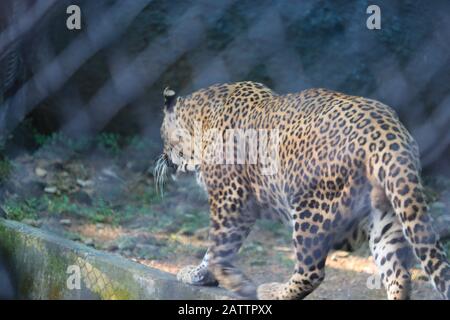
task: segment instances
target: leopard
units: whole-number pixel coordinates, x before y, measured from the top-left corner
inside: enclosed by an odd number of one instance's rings
[[[163,149],[155,167],[156,181],[165,181],[169,167],[178,172],[193,172],[206,192],[210,211],[209,246],[200,265],[183,267],[177,275],[178,280],[188,284],[200,286],[219,285],[242,299],[291,300],[305,298],[321,284],[325,277],[326,260],[331,250],[350,246],[354,237],[366,239],[388,299],[411,299],[411,263],[418,263],[443,299],[450,299],[450,267],[445,251],[433,226],[421,176],[422,171],[418,144],[402,123],[394,109],[376,100],[321,88],[306,89],[295,93],[279,94],[260,83],[249,81],[215,84],[180,97],[169,87],[164,90],[163,119],[160,132],[163,143]],[[257,221],[264,218],[277,219],[285,223],[291,231],[295,265],[292,275],[285,283],[274,282],[257,285],[236,266],[239,250]],[[270,161],[264,161],[262,156],[255,161],[236,161],[237,145],[228,148],[231,161],[216,161],[221,159],[213,154],[225,154],[226,145],[212,142],[223,140],[228,130],[235,130],[277,133],[272,147],[256,135],[249,139],[256,142]],[[267,170],[269,162],[275,163],[275,170]],[[247,154],[259,153],[252,149]],[[198,132],[216,132],[202,135]]]

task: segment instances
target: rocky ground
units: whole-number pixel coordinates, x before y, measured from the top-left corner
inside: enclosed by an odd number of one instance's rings
[[[122,255],[135,261],[173,273],[187,264],[199,263],[207,247],[208,208],[205,195],[195,184],[193,178],[183,177],[167,184],[163,198],[155,192],[152,171],[155,148],[151,144],[130,140],[125,149],[120,147],[114,136],[103,136],[94,149],[86,150],[82,143],[56,137],[43,141],[39,150],[32,153],[23,153],[8,161],[4,159],[0,164],[0,173],[2,181],[2,209],[7,218],[14,219],[53,232],[70,239],[82,242],[90,246]],[[266,221],[260,221],[241,250],[239,264],[258,283],[287,280],[294,264],[287,227]],[[367,285],[376,270],[366,247],[355,253],[333,252],[327,262],[327,277],[323,284],[308,299],[385,299],[385,293],[375,285]],[[443,178],[427,178],[427,191],[436,225],[444,239],[449,239],[448,229],[450,225],[450,181]],[[413,299],[433,299],[438,297],[421,272],[415,270]]]

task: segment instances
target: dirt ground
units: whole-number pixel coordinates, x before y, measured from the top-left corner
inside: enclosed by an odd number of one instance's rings
[[[139,145],[129,148],[125,154],[107,150],[81,154],[65,149],[59,150],[53,144],[52,148],[44,148],[32,155],[22,155],[11,161],[11,169],[2,192],[2,211],[8,218],[18,220],[99,249],[122,255],[137,262],[175,274],[185,265],[199,263],[207,247],[208,212],[206,196],[195,184],[194,179],[185,176],[168,183],[163,197],[156,193],[152,174],[152,162]],[[284,226],[269,221],[260,221],[255,227],[239,254],[239,266],[257,283],[287,280],[294,266],[289,230]],[[341,251],[332,252],[327,261],[326,280],[308,299],[386,299],[385,291],[369,283],[376,271],[367,248],[351,254]],[[446,180],[439,180],[428,190],[432,211],[438,228],[449,225],[450,183]],[[414,269],[413,276],[414,280],[413,299],[434,299],[439,298],[420,271]]]

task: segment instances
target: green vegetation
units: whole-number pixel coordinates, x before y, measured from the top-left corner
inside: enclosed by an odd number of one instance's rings
[[[140,202],[144,205],[152,205],[160,203],[162,199],[161,197],[154,186],[148,186],[144,188],[144,190],[140,193],[136,192],[133,197],[134,197],[134,201]]]
[[[262,230],[268,231],[272,233],[274,237],[288,239],[292,238],[291,237],[291,228],[287,226],[280,222],[276,222],[269,220],[261,220],[257,222],[257,224]]]
[[[109,153],[113,155],[117,155],[126,148],[135,151],[143,152],[149,149],[153,150],[157,147],[155,143],[138,136],[134,135],[129,136],[116,133],[107,132],[103,132],[94,137],[90,137],[72,138],[60,132],[56,132],[48,135],[39,133],[33,129],[33,140],[38,147],[46,147],[61,148],[76,152],[80,152],[92,150],[100,150]]]
[[[113,209],[109,203],[102,199],[96,199],[92,206],[83,205],[70,201],[69,197],[64,195],[62,196],[44,196],[45,201],[47,206],[46,211],[53,215],[72,214],[83,217],[92,222],[104,222],[117,223],[121,221],[121,213],[118,211]]]
[[[240,255],[245,259],[249,259],[250,263],[250,265],[255,266],[261,266],[266,264],[267,262],[266,256],[267,254],[267,249],[269,249],[264,246],[264,244],[258,241],[252,241],[254,242],[249,242],[244,244],[240,251]]]
[[[186,235],[190,235],[194,234],[198,230],[207,227],[209,224],[209,216],[208,212],[203,211],[199,210],[195,210],[191,209],[190,211],[183,213],[179,211],[180,218],[181,216],[180,227],[179,232]]]
[[[149,149],[154,150],[160,146],[155,143],[156,142],[147,139],[143,139],[142,137],[137,136],[133,136],[125,137],[125,145],[129,147],[129,149],[137,151],[144,151]]]
[[[8,219],[16,220],[20,221],[26,219],[35,219],[41,216],[58,216],[71,215],[87,219],[89,221],[95,223],[100,222],[105,223],[117,224],[127,220],[136,215],[143,215],[151,212],[150,208],[144,204],[133,204],[128,205],[123,208],[117,208],[109,202],[101,198],[95,199],[91,205],[80,204],[72,200],[66,195],[45,195],[41,197],[25,199],[7,199],[3,206]]]
[[[450,241],[448,241],[444,243],[444,246],[447,253],[447,257],[450,257]]]
[[[12,171],[12,166],[13,166],[10,160],[6,158],[4,158],[0,160],[0,183],[6,181],[9,177]]]
[[[75,204],[71,203],[71,202],[68,196],[64,195],[60,196],[43,196],[42,199],[44,203],[45,207],[45,210],[49,213],[53,215],[59,215],[65,213],[75,213],[79,207]]]
[[[6,217],[9,219],[16,220],[20,221],[26,219],[34,219],[37,217],[37,213],[41,207],[42,203],[40,199],[36,198],[31,198],[25,200],[11,199],[7,199],[5,203],[3,204],[3,208],[6,213]]]
[[[289,269],[293,269],[295,265],[295,261],[291,258],[290,258],[286,252],[282,252],[276,251],[277,261],[279,261],[285,268]]]
[[[96,141],[99,147],[104,150],[110,152],[114,154],[118,154],[120,152],[121,148],[121,137],[119,134],[113,133],[101,133],[96,139]]]
[[[85,138],[81,138],[75,139],[69,137],[59,132],[56,132],[49,135],[42,134],[38,133],[34,133],[34,139],[37,145],[41,147],[43,146],[62,147],[75,151],[82,151],[86,149],[89,145],[89,139]]]

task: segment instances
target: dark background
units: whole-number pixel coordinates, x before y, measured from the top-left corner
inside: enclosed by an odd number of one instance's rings
[[[450,1],[254,1],[100,0],[93,1],[3,0],[0,4],[0,128],[6,152],[13,154],[33,147],[29,130],[45,134],[61,132],[69,136],[77,137],[105,132],[114,132],[127,135],[137,134],[160,143],[159,132],[162,103],[161,92],[166,85],[170,85],[182,94],[219,82],[249,80],[262,82],[280,93],[293,92],[312,87],[324,87],[379,100],[395,108],[420,145],[423,165],[427,171],[447,175],[450,171]],[[69,31],[66,27],[66,6],[77,3],[82,9],[82,31]],[[367,30],[366,25],[366,9],[372,3],[381,7],[381,30]]]

